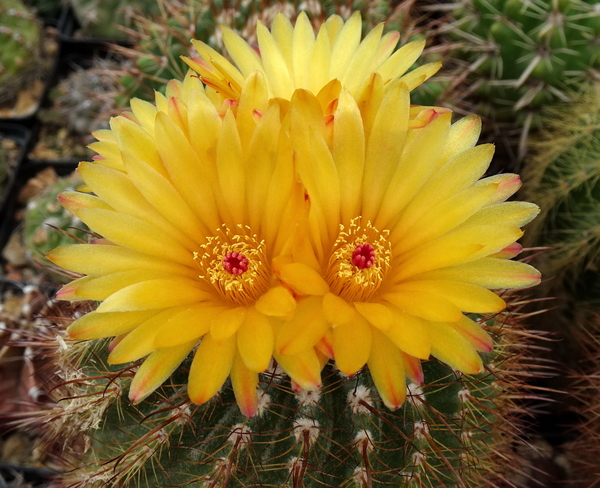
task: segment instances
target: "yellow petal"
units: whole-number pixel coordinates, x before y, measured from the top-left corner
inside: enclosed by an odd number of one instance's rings
[[[335,361],[336,365],[341,372],[347,375],[352,375],[358,372],[366,363],[369,358],[371,351],[371,342],[372,338],[371,327],[366,320],[360,314],[355,314],[353,318],[348,322],[342,325],[337,326],[332,329],[333,337],[333,346]]]
[[[135,251],[178,263],[188,267],[193,265],[193,254],[171,237],[158,228],[140,220],[122,213],[101,209],[78,209],[75,214],[94,231],[110,241]]]
[[[356,11],[343,25],[341,30],[332,43],[331,64],[330,63],[329,79],[336,78],[342,80],[348,66],[354,55],[360,43],[361,37],[361,19],[360,12]]]
[[[493,340],[485,330],[477,323],[465,315],[462,321],[450,324],[448,324],[473,346],[477,351],[484,352],[490,352],[493,348]]]
[[[412,382],[418,385],[422,384],[424,381],[424,375],[421,360],[403,352],[400,352],[403,358],[406,375]]]
[[[244,39],[228,27],[223,25],[221,29],[224,44],[231,58],[240,70],[243,76],[248,77],[254,71],[262,71],[264,70],[260,56],[257,53]],[[244,84],[241,78],[238,81],[240,86]],[[199,40],[194,43],[195,48]]]
[[[244,222],[245,198],[245,174],[243,163],[241,142],[233,113],[229,110],[223,120],[223,124],[220,131],[217,147],[216,160],[220,188],[227,206],[233,218],[236,223]]]
[[[318,272],[302,263],[293,263],[282,266],[279,278],[288,285],[297,293],[301,295],[325,295],[330,290],[327,284]]]
[[[235,334],[245,319],[247,307],[237,307],[235,308],[227,308],[220,313],[212,320],[210,329],[211,331],[211,336],[214,341],[222,341],[230,337]]]
[[[193,340],[197,340],[209,331],[211,322],[215,316],[224,310],[224,306],[216,306],[209,302],[204,303],[194,304],[183,308],[177,313],[175,313],[165,321],[165,326],[159,330],[155,337],[154,342],[155,349],[161,348],[178,346]]]
[[[315,68],[307,69],[307,67],[311,66],[313,61],[313,52],[315,44],[315,33],[306,13],[302,11],[297,18],[293,34],[293,48],[292,55],[294,82],[296,88],[311,89],[310,81],[311,73]]]
[[[374,56],[379,46],[384,26],[382,22],[371,30],[358,46],[345,71],[344,75],[341,79],[342,83],[350,92],[355,93],[361,83],[370,73],[369,68],[372,64]]]
[[[354,305],[357,311],[373,325],[384,332],[388,332],[392,326],[393,320],[392,313],[388,307],[382,304],[365,302],[355,302]]]
[[[348,222],[359,214],[359,207],[362,196],[362,179],[365,161],[365,136],[360,112],[356,101],[347,90],[342,90],[334,117],[335,121],[333,132],[333,140],[332,155],[338,171],[340,186],[340,199],[341,221]]]
[[[401,76],[411,67],[421,54],[425,46],[426,41],[424,39],[408,43],[399,49],[375,71],[380,74],[383,79],[384,84]]]
[[[384,403],[389,409],[394,410],[398,408],[404,403],[406,396],[406,382],[404,368],[403,358],[398,348],[377,329],[372,329],[373,334],[371,352],[368,363],[370,373],[377,389]]]
[[[294,310],[296,306],[296,301],[290,292],[282,286],[277,286],[272,288],[260,297],[255,304],[256,310],[267,316],[286,317],[290,315]]]
[[[276,41],[273,36],[261,21],[257,22],[256,31],[258,41],[261,52],[263,66],[269,80],[269,87],[273,97],[290,98],[293,91],[293,85],[289,70],[285,59]]]
[[[250,418],[256,415],[258,407],[258,394],[257,389],[259,381],[258,374],[248,369],[241,358],[239,354],[236,354],[231,369],[231,380],[234,393],[236,400],[242,414]]]
[[[323,312],[326,319],[330,324],[343,324],[349,322],[354,316],[356,312],[354,308],[343,299],[331,293],[326,293],[323,298]]]
[[[531,266],[524,263],[494,258],[483,258],[476,261],[458,266],[449,267],[440,269],[419,275],[418,279],[433,279],[454,280],[469,283],[491,289],[505,289],[526,288],[539,284],[541,277],[540,272]]]
[[[219,391],[229,375],[232,368],[236,350],[236,339],[235,335],[223,341],[216,341],[212,338],[211,334],[207,334],[202,340],[196,352],[191,367],[188,384],[188,393],[192,402],[198,404],[202,404],[208,401]]]
[[[293,356],[288,356],[280,355],[274,352],[274,357],[279,364],[290,377],[294,381],[302,388],[309,391],[318,390],[321,386],[321,364],[317,355],[314,349],[309,349],[301,353]]]
[[[429,359],[431,348],[431,341],[428,330],[424,321],[416,317],[407,314],[395,309],[390,309],[393,317],[393,325],[385,334],[398,348],[407,354],[422,359]]]
[[[196,344],[197,341],[192,341],[178,346],[158,350],[150,354],[136,373],[131,384],[129,394],[129,398],[135,405],[146,398],[168,378],[177,368],[186,357]]]
[[[312,348],[323,336],[330,326],[326,320],[322,308],[322,304],[323,298],[314,296],[305,298],[300,301],[292,318],[283,324],[278,332],[275,343],[276,350],[279,354],[287,356],[294,356]]]
[[[462,316],[461,310],[450,301],[444,298],[427,291],[413,291],[404,289],[397,292],[384,293],[380,298],[387,301],[407,314],[423,318],[428,320],[439,321],[453,322],[461,320]]]
[[[62,206],[73,213],[80,209],[85,208],[89,209],[92,208],[109,210],[113,210],[110,206],[99,198],[88,194],[75,191],[63,191],[58,195],[57,199]],[[95,165],[101,167],[103,166],[97,165]]]
[[[466,374],[478,374],[483,372],[483,364],[481,358],[470,343],[458,332],[447,324],[431,322],[427,324],[431,338],[431,354],[454,369],[458,370]]]
[[[511,201],[488,206],[480,210],[465,223],[465,226],[470,225],[474,226],[492,222],[503,225],[510,225],[518,227],[522,227],[531,221],[539,214],[540,210],[538,206],[532,203],[526,202],[519,202]]]
[[[133,269],[140,269],[193,278],[197,278],[198,274],[197,270],[169,261],[136,252],[119,246],[99,244],[78,244],[57,247],[46,255],[49,260],[55,264],[69,270],[86,275],[100,276]]]
[[[211,294],[198,289],[198,283],[188,279],[153,279],[125,287],[109,297],[97,308],[97,312],[120,312],[157,309],[182,305],[189,305],[211,299]]]
[[[440,159],[440,164],[444,164],[457,156],[461,153],[474,146],[479,138],[482,126],[480,118],[475,115],[469,115],[452,124],[444,152]]]
[[[67,334],[70,338],[78,340],[86,340],[117,336],[128,332],[134,329],[139,325],[161,311],[156,310],[149,311],[124,312],[104,313],[90,312],[76,320],[67,328]]]
[[[154,341],[156,335],[172,315],[180,311],[179,307],[174,307],[162,311],[148,319],[126,335],[118,343],[111,351],[108,357],[109,364],[120,364],[136,360],[149,354],[155,350]]]
[[[495,313],[504,309],[506,305],[502,299],[488,289],[467,283],[448,280],[414,280],[416,281],[405,282],[394,287],[392,292],[400,294],[407,292],[425,293],[443,298],[453,303],[456,307],[465,312],[482,313]]]
[[[245,365],[249,370],[257,373],[262,372],[267,369],[271,361],[274,344],[274,335],[273,328],[266,316],[258,312],[253,307],[249,307],[244,321],[237,333],[237,345],[239,353]]]
[[[421,66],[401,77],[399,80],[406,84],[409,90],[411,91],[439,71],[442,66],[442,62],[433,62]]]
[[[409,93],[404,83],[395,83],[387,92],[376,116],[367,142],[363,181],[363,206],[362,215],[363,219],[374,221],[381,205],[391,180],[398,167],[402,166],[401,161],[408,126]],[[395,123],[390,123],[391,119]]]

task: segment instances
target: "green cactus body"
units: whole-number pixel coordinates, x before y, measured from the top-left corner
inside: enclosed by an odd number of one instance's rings
[[[122,27],[130,27],[131,23],[131,17],[134,9],[138,8],[147,13],[156,11],[156,0],[130,0],[126,1],[118,0],[71,0],[71,4],[78,20],[83,30],[83,37],[93,37],[111,39],[125,39],[127,36]]]
[[[76,174],[66,178],[59,179],[57,183],[47,188],[38,196],[30,201],[27,206],[24,219],[24,242],[27,256],[33,262],[47,267],[52,264],[44,257],[47,252],[59,245],[72,244],[78,239],[86,241],[90,234],[84,230],[88,228],[78,219],[64,209],[57,200],[59,193],[69,189],[74,190],[77,185],[81,183],[81,179]]]
[[[4,0],[0,6],[0,52],[0,104],[13,98],[28,80],[35,77],[36,70],[40,70],[42,29],[41,25],[33,13],[26,8],[19,0]]]
[[[570,291],[576,291],[577,298],[598,300],[600,296],[600,281],[597,276],[600,270],[600,167],[598,163],[600,159],[600,83],[588,85],[587,89],[573,104],[565,104],[548,113],[547,130],[536,144],[537,154],[528,167],[528,172],[523,179],[528,183],[525,189],[542,210],[542,215],[530,230],[529,243],[554,248],[542,258],[548,276],[558,275],[553,282],[555,286],[566,284]]]
[[[463,47],[457,52],[457,56],[467,62],[474,93],[474,97],[479,113],[501,123],[516,123],[526,131],[530,128],[538,128],[542,122],[541,109],[547,105],[569,100],[570,92],[578,90],[584,80],[597,76],[600,64],[600,4],[595,0],[503,0],[494,2],[483,0],[463,0],[460,7],[454,11],[455,20],[448,29],[452,38],[463,43]]]
[[[367,369],[352,378],[343,377],[330,365],[325,366],[321,391],[311,392],[295,390],[289,379],[275,369],[262,375],[259,414],[250,420],[240,413],[230,386],[226,385],[216,398],[201,406],[190,404],[185,391],[187,362],[148,399],[134,407],[125,397],[132,374],[130,367],[121,370],[104,363],[106,342],[98,343],[96,349],[81,343],[62,346],[75,362],[59,361],[62,377],[69,382],[62,394],[68,396],[47,417],[44,428],[48,438],[60,439],[65,448],[64,459],[72,459],[77,469],[65,472],[60,486],[101,486],[140,487],[190,486],[197,487],[357,487],[390,486],[439,487],[496,485],[504,471],[519,472],[519,463],[512,454],[512,444],[519,441],[514,431],[512,402],[521,381],[509,377],[516,369],[519,375],[525,374],[526,368],[514,361],[515,342],[505,337],[486,359],[486,372],[469,378],[435,361],[424,362],[424,385],[409,385],[407,400],[401,408],[393,412],[384,407],[374,389]],[[492,320],[488,329],[500,337],[507,331],[506,327]],[[86,444],[77,443],[82,431],[86,433]]]

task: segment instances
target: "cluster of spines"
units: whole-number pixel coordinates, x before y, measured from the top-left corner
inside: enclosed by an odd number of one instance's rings
[[[535,0],[524,2],[520,0],[462,0],[454,12],[454,21],[448,24],[446,32],[463,46],[452,54],[465,62],[456,72],[457,77],[467,72],[466,83],[451,93],[455,103],[472,112],[476,111],[504,127],[504,132],[511,129],[521,137],[519,149],[522,157],[526,152],[529,132],[543,124],[542,109],[549,105],[571,100],[571,92],[578,90],[583,82],[596,76],[600,67],[600,27],[598,6],[594,0]]]
[[[586,298],[596,300],[600,297],[600,284],[593,278],[600,262],[600,213],[598,206],[600,187],[600,169],[598,162],[600,155],[600,83],[591,84],[572,104],[566,104],[547,113],[546,129],[533,145],[536,153],[527,167],[524,176],[526,197],[539,205],[542,211],[529,230],[528,244],[553,248],[543,255],[540,264],[546,276],[557,276],[549,285],[554,286],[553,293],[562,285],[571,293],[575,291],[579,299]]]
[[[133,406],[124,396],[137,365],[120,368],[105,364],[105,341],[99,341],[94,348],[59,337],[47,341],[55,350],[53,359],[64,382],[51,393],[59,401],[25,422],[41,426],[50,445],[64,447],[56,456],[67,464],[59,487],[192,485],[206,487],[263,486],[307,487],[342,486],[348,488],[403,485],[416,487],[477,486],[484,480],[501,485],[504,472],[519,470],[512,447],[519,442],[518,417],[522,415],[517,399],[524,398],[523,379],[532,371],[524,359],[527,342],[516,324],[506,323],[499,317],[485,325],[498,340],[497,351],[486,358],[486,371],[479,376],[464,376],[435,361],[424,362],[425,382],[422,386],[410,385],[405,405],[393,413],[382,405],[366,369],[352,378],[344,377],[328,364],[323,372],[323,387],[319,392],[294,391],[287,378],[275,368],[262,376],[259,414],[250,420],[240,414],[229,385],[213,400],[201,406],[190,404],[185,391],[187,362],[164,386],[143,403]],[[85,434],[85,443],[72,441]]]

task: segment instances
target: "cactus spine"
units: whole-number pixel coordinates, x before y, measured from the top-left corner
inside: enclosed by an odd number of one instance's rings
[[[38,413],[48,443],[64,447],[59,457],[68,465],[58,486],[81,487],[110,486],[130,487],[145,486],[243,487],[254,486],[307,487],[333,486],[354,487],[392,486],[438,487],[461,486],[499,486],[507,472],[522,473],[523,467],[513,454],[514,442],[518,442],[515,398],[523,396],[521,375],[532,372],[523,356],[525,346],[517,324],[509,325],[490,319],[486,328],[498,339],[496,351],[486,356],[486,372],[474,377],[463,376],[434,360],[424,363],[425,383],[420,386],[409,384],[407,402],[394,413],[382,406],[366,369],[352,378],[342,377],[331,365],[324,366],[322,390],[314,393],[296,389],[275,367],[263,376],[260,414],[251,420],[241,415],[228,384],[215,399],[199,407],[190,403],[185,391],[185,363],[164,386],[139,405],[131,405],[125,396],[133,372],[131,366],[121,369],[105,364],[105,340],[92,347],[60,338],[53,342],[58,373],[66,383],[52,393],[60,402],[51,409]]]

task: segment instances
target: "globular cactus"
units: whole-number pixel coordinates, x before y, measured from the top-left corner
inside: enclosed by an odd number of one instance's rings
[[[520,441],[518,430],[520,413],[517,399],[526,397],[522,379],[533,372],[525,354],[527,347],[518,323],[506,323],[507,315],[491,320],[479,319],[497,339],[496,351],[485,356],[486,372],[475,376],[464,376],[434,360],[424,364],[424,384],[409,384],[407,402],[394,413],[381,404],[367,369],[347,378],[329,364],[324,368],[322,389],[310,392],[299,389],[276,367],[262,375],[259,414],[250,420],[241,414],[228,383],[214,400],[200,406],[190,404],[185,391],[185,373],[189,362],[149,398],[135,407],[124,397],[137,365],[120,368],[105,364],[107,342],[101,341],[93,347],[57,337],[55,361],[64,384],[51,393],[60,403],[36,415],[49,445],[60,446],[64,472],[57,486],[80,487],[110,486],[129,487],[193,486],[198,487],[242,487],[258,486],[303,487],[339,486],[348,487],[401,486],[413,487],[502,486],[503,479],[527,478],[525,467],[514,452]]]
[[[134,9],[138,8],[146,12],[152,12],[156,4],[156,0],[130,0],[126,1],[118,0],[71,0],[71,4],[75,14],[84,32],[84,37],[93,37],[111,39],[126,39],[126,34],[124,28],[130,27],[132,16]]]
[[[35,78],[42,65],[42,26],[33,13],[22,4],[21,0],[4,0],[0,6],[0,52],[0,104],[11,100],[28,81]]]
[[[547,114],[547,130],[534,145],[538,154],[530,161],[524,178],[526,195],[539,205],[543,215],[532,225],[527,243],[553,248],[541,257],[541,264],[547,276],[557,276],[548,284],[556,288],[564,287],[578,300],[586,299],[598,301],[600,297],[600,281],[598,275],[600,268],[600,213],[598,203],[600,188],[600,170],[598,163],[600,156],[600,83],[590,84],[583,94],[572,104],[565,104]]]
[[[50,186],[28,202],[24,216],[24,241],[27,258],[34,264],[46,268],[52,264],[45,258],[45,254],[56,246],[74,243],[78,240],[87,242],[90,234],[86,231],[87,227],[77,218],[63,208],[57,200],[58,195],[65,190],[73,189],[81,183],[81,178],[74,174],[68,177],[58,179],[56,183]],[[60,279],[60,275],[53,275],[53,280]]]
[[[586,79],[597,77],[600,66],[600,9],[596,0],[504,0],[493,2],[482,0],[463,0],[454,12],[455,20],[448,27],[449,35],[465,44],[455,55],[465,61],[469,87],[463,91],[469,104],[474,103],[477,112],[499,123],[504,123],[521,135],[521,156],[525,151],[525,145],[530,128],[538,128],[542,122],[541,109],[551,104],[570,100],[570,91],[577,90]]]

